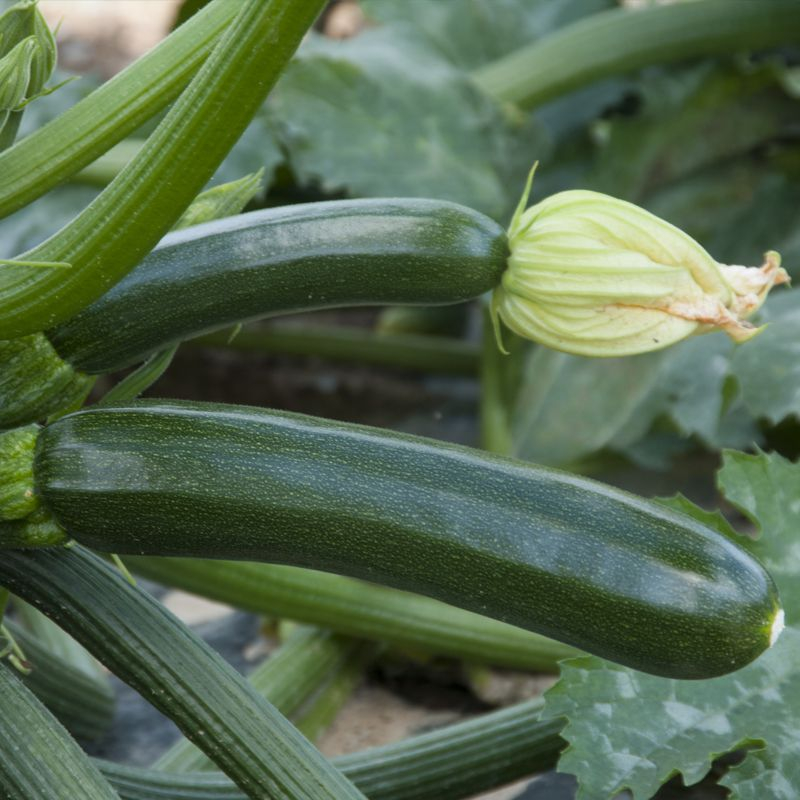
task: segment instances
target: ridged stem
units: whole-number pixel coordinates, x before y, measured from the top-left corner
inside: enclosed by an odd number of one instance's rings
[[[560,750],[566,745],[559,735],[563,720],[539,720],[543,701],[536,699],[395,743],[336,758],[332,760],[371,800],[460,800],[555,766]],[[212,773],[197,773],[175,776],[102,762],[97,763],[124,800],[245,800],[244,796],[222,776]]]
[[[150,596],[128,583],[115,569],[81,547],[64,550],[7,551],[0,560],[0,583],[27,601],[32,602],[87,648],[93,655],[178,725],[248,796],[280,800],[341,800],[364,797],[334,769],[300,733],[209,647]],[[77,792],[71,797],[85,797]]]
[[[652,6],[639,10],[614,9],[586,17],[475,71],[472,76],[480,88],[500,100],[531,108],[600,79],[633,71],[651,65],[701,57],[756,50],[797,42],[800,37],[800,4],[793,0],[772,0],[768,3],[749,0],[704,0],[700,2]]]
[[[60,800],[68,798],[80,798],[84,800],[119,800],[118,796],[98,770],[63,727],[12,671],[9,667],[0,662],[0,789],[4,797],[16,800]]]
[[[248,680],[254,689],[284,715],[291,716],[321,685],[334,672],[360,647],[357,640],[336,636],[329,631],[307,627],[296,629],[283,645],[248,676]],[[208,769],[213,766],[204,753],[187,739],[180,739],[152,765],[153,769],[176,773],[182,773]]]
[[[31,671],[22,679],[25,684],[49,710],[74,736],[86,741],[96,741],[108,731],[114,714],[114,697],[107,679],[103,682],[88,675],[85,671],[55,654],[38,638],[17,624],[9,620],[6,624],[10,632],[23,650]]]
[[[137,573],[152,580],[257,613],[287,618],[331,629],[346,635],[384,642],[407,651],[441,655],[464,660],[543,672],[556,672],[558,661],[579,654],[575,649],[547,638],[432,599],[342,576],[287,566],[256,563],[193,559],[126,556],[126,564]]]
[[[5,217],[41,196],[95,159],[173,101],[180,93],[207,57],[216,41],[235,16],[239,4],[223,1],[211,3],[152,50],[75,105],[20,141],[0,155],[0,217]]]
[[[238,14],[190,84],[138,154],[96,200],[63,229],[19,259],[70,264],[68,269],[47,269],[7,265],[0,270],[0,338],[13,338],[44,330],[68,318],[113,286],[153,248],[195,197],[244,130],[321,9],[324,0],[246,0],[238,5]]]
[[[332,360],[447,374],[475,375],[478,364],[478,350],[474,344],[458,339],[434,336],[407,334],[385,334],[363,329],[329,325],[275,326],[264,328],[245,328],[233,337],[225,330],[188,340],[187,345],[217,347],[245,352],[316,357]]]
[[[330,674],[329,679],[309,701],[300,708],[294,718],[297,728],[312,742],[316,742],[334,721],[339,712],[349,699],[364,677],[364,671],[380,651],[380,646],[370,642],[359,642],[357,647]]]
[[[35,637],[38,643],[64,664],[81,671],[105,690],[109,689],[108,677],[93,657],[77,642],[45,615],[29,604],[15,597],[14,604],[14,611],[30,637]]]

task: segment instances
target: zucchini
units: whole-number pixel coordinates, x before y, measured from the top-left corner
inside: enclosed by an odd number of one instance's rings
[[[606,658],[650,673],[679,678],[707,678],[743,667],[767,648],[783,623],[776,588],[763,567],[735,543],[682,514],[591,480],[450,444],[284,412],[235,406],[146,400],[126,407],[90,409],[63,417],[40,432],[33,461],[34,489],[43,506],[67,532],[89,547],[122,554],[176,555],[280,562],[353,576],[427,595],[550,636]]]
[[[506,264],[506,235],[499,225],[478,212],[449,202],[423,199],[366,199],[314,203],[262,210],[207,223],[168,235],[149,256],[107,293],[68,321],[48,330],[47,336],[58,354],[75,369],[92,374],[109,372],[142,360],[151,353],[186,338],[243,321],[296,311],[343,306],[394,304],[449,304],[473,298],[496,287]]]
[[[12,672],[10,668],[0,661],[0,797],[11,800],[119,800],[118,796],[95,766],[55,718]]]

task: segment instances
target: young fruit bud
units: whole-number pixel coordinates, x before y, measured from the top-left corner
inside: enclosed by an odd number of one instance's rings
[[[39,47],[34,37],[30,36],[18,43],[13,49],[0,59],[0,113],[18,110],[27,96],[31,75],[31,66]]]
[[[0,149],[7,147],[13,142],[25,104],[45,92],[45,85],[54,70],[56,60],[56,44],[51,31],[32,0],[22,0],[0,15]]]
[[[768,252],[761,268],[719,265],[698,243],[673,225],[630,203],[591,191],[565,191],[552,196],[526,210],[533,172],[508,231],[510,255],[506,272],[492,299],[493,316],[521,336],[565,352],[587,356],[625,356],[664,348],[689,336],[721,329],[739,343],[759,332],[745,319],[761,306],[771,286],[789,281],[776,252]]]

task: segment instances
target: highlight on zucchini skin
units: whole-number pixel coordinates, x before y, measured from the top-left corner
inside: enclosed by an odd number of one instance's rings
[[[450,444],[284,412],[244,407],[171,401],[146,401],[119,408],[90,409],[61,418],[39,433],[33,471],[35,489],[45,509],[78,541],[93,548],[123,554],[171,555],[267,561],[330,571],[420,593],[534,631],[645,672],[677,678],[708,678],[744,667],[769,646],[779,609],[777,590],[763,567],[737,544],[679,513],[595,481]]]
[[[93,375],[127,366],[170,344],[232,324],[279,314],[344,306],[397,304],[451,304],[476,297],[498,286],[508,253],[505,232],[496,222],[474,210],[446,201],[401,198],[333,201],[266,209],[211,222],[168,235],[137,267],[99,299],[71,319],[46,332],[58,355],[76,369]]]

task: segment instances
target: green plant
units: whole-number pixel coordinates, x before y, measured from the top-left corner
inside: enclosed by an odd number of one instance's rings
[[[53,66],[52,40],[33,3],[21,2],[0,21],[0,214],[0,286],[0,592],[18,616],[2,626],[7,660],[0,664],[0,795],[22,800],[90,798],[458,798],[555,765],[575,773],[584,797],[651,796],[675,773],[698,782],[717,756],[754,743],[762,747],[721,779],[739,798],[764,797],[775,781],[800,791],[794,772],[796,558],[797,467],[778,455],[727,453],[719,479],[727,498],[765,530],[755,541],[679,496],[661,505],[567,473],[522,464],[507,455],[594,469],[608,468],[609,452],[667,466],[690,432],[707,448],[777,441],[798,411],[791,348],[797,317],[790,293],[762,303],[770,286],[785,277],[773,255],[763,271],[721,267],[692,239],[663,221],[677,222],[729,263],[754,263],[766,245],[781,248],[789,273],[800,252],[776,210],[796,207],[795,59],[800,9],[793,1],[706,0],[629,13],[604,0],[505,0],[492,6],[455,0],[434,4],[362,0],[376,27],[338,45],[314,34],[287,63],[323,5],[322,0],[211,0],[144,59],[12,145],[29,101],[33,112]],[[195,345],[316,352],[481,376],[484,445],[500,455],[325,420],[244,407],[134,400],[167,370],[182,339],[211,331]],[[548,697],[377,750],[328,761],[294,727],[316,734],[378,651],[369,638],[409,652],[548,671],[570,656]],[[300,630],[247,683],[172,615],[86,546],[122,555],[133,570],[243,607],[336,630]],[[282,326],[228,333],[225,327],[302,310],[381,303],[457,303],[497,289],[493,310],[515,331],[566,352],[554,352],[503,330],[501,356],[486,305],[482,343],[419,334],[439,325],[409,314],[400,333]],[[177,723],[186,737],[149,772],[91,761],[70,736],[92,737],[108,722],[108,695],[87,650]],[[536,190],[552,196],[525,212],[526,194],[506,234],[525,171],[537,157],[544,162]],[[755,313],[765,332],[736,350],[720,335],[686,338],[716,326],[741,334]],[[77,202],[87,207],[43,242],[34,214],[70,218]],[[648,321],[665,313],[673,348],[660,353]],[[101,397],[94,377],[134,364],[138,367]],[[553,238],[541,245],[549,210],[570,206]],[[780,47],[759,60],[731,62],[730,53]],[[508,624],[536,630],[585,649],[590,656]],[[567,354],[646,354],[598,361]],[[243,557],[298,566],[201,560]],[[784,620],[773,582],[773,575],[790,628],[772,648]],[[214,173],[227,183],[198,195]],[[126,139],[144,124],[153,130],[146,139]],[[23,601],[59,624],[54,632]],[[645,205],[650,214],[604,194]]]

